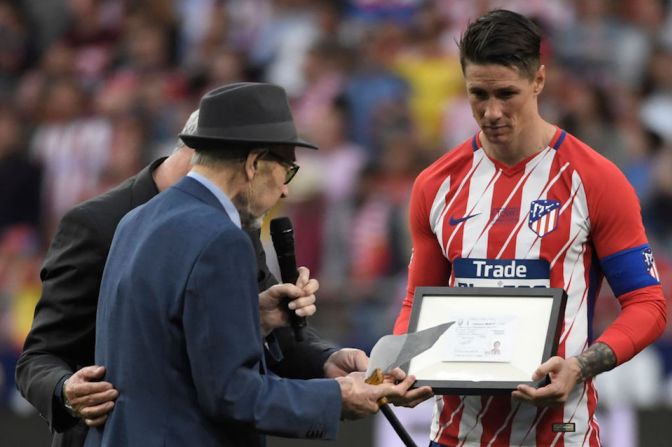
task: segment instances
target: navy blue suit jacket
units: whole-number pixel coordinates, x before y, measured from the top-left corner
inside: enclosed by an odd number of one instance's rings
[[[259,318],[255,255],[249,237],[234,225],[215,196],[196,180],[186,177],[175,185],[125,216],[118,226],[106,264],[99,299],[96,328],[96,363],[107,366],[106,380],[114,383],[120,394],[104,428],[89,430],[86,446],[255,446],[264,444],[262,433],[293,437],[334,439],[338,428],[341,402],[339,385],[333,380],[317,379],[304,381],[279,378],[266,371]]]

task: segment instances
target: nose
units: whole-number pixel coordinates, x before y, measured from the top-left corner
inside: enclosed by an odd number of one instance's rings
[[[501,106],[496,99],[489,99],[486,103],[484,109],[483,118],[491,122],[497,121],[498,119],[502,117],[502,113]]]
[[[281,198],[286,198],[288,194],[289,188],[288,190],[288,185],[282,185],[281,190]]]

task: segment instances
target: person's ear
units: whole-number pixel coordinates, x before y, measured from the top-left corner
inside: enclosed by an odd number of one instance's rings
[[[261,159],[262,153],[260,152],[250,152],[247,156],[244,163],[247,179],[250,180],[254,177],[258,169],[258,164],[260,157]]]
[[[535,95],[539,95],[543,89],[545,82],[546,77],[545,66],[541,64],[538,70],[533,81],[534,84],[533,91]]]

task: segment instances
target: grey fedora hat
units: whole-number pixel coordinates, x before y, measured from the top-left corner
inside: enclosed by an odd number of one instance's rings
[[[298,137],[285,90],[280,86],[264,83],[234,83],[217,88],[205,94],[200,100],[198,126],[192,134],[182,133],[178,135],[190,148],[215,150],[230,147],[230,143],[250,145],[290,145],[316,149],[316,146]]]

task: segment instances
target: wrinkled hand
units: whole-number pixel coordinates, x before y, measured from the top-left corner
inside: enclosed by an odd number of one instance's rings
[[[105,368],[101,366],[89,366],[81,369],[76,372],[63,383],[63,396],[73,409],[77,416],[83,419],[86,424],[91,427],[101,426],[107,418],[109,413],[114,408],[114,401],[118,396],[118,392],[111,383],[107,382],[101,381],[105,374]]]
[[[345,376],[350,373],[360,371],[366,371],[368,364],[368,357],[364,351],[358,349],[348,348],[343,348],[331,354],[324,365],[325,378],[333,378]]]
[[[260,293],[259,297],[260,315],[263,336],[267,336],[272,330],[289,325],[289,319],[284,306],[284,299],[288,298],[291,300],[288,305],[289,309],[295,312],[298,316],[305,317],[313,315],[317,309],[315,305],[315,294],[319,288],[319,282],[315,279],[310,277],[310,271],[305,267],[298,267],[299,276],[295,285],[289,284],[277,284]]]
[[[412,408],[424,401],[434,396],[434,394],[431,387],[427,386],[423,386],[415,389],[410,389],[401,396],[389,398],[389,402],[396,406],[402,406]],[[388,374],[396,381],[403,381],[406,377],[405,372],[399,368],[396,368]]]
[[[567,401],[569,395],[576,384],[580,382],[581,373],[580,366],[576,358],[565,359],[559,356],[555,356],[539,366],[533,375],[532,380],[537,381],[549,375],[551,383],[538,389],[524,384],[518,385],[516,390],[512,392],[512,398],[524,402],[539,406],[552,406],[561,404]]]
[[[355,372],[343,377],[339,377],[335,379],[339,384],[341,388],[342,404],[342,410],[341,414],[344,419],[358,419],[377,412],[379,408],[378,400],[385,397],[388,399],[403,396],[415,381],[415,376],[407,376],[402,382],[395,384],[393,379],[386,379],[383,384],[375,385],[370,385],[365,382],[364,372]]]

